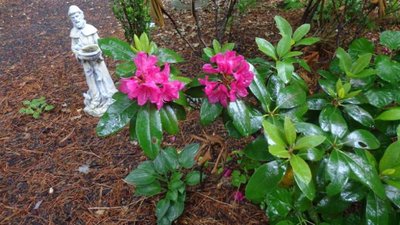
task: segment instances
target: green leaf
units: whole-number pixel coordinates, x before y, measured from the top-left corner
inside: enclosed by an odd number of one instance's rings
[[[271,102],[271,98],[269,93],[265,85],[265,81],[263,80],[261,76],[255,68],[250,64],[250,69],[254,74],[254,78],[250,86],[249,87],[251,91],[254,95],[260,102],[263,110],[266,112],[268,111],[269,106]]]
[[[245,147],[243,150],[244,153],[248,158],[259,161],[263,161],[272,160],[273,157],[268,153],[268,143],[266,139],[263,135],[260,135],[253,141],[247,145]]]
[[[279,77],[284,83],[288,83],[291,80],[293,72],[294,72],[294,67],[292,63],[280,61],[277,61],[276,64],[277,73]]]
[[[214,104],[210,103],[209,102],[206,98],[204,98],[200,109],[200,121],[202,125],[208,125],[212,123],[222,112],[223,108],[219,103]]]
[[[156,215],[158,220],[159,220],[163,217],[164,217],[170,205],[170,200],[169,200],[165,198],[163,199],[162,199],[157,203],[156,208]]]
[[[54,107],[53,105],[46,105],[44,109],[45,111],[49,111],[55,108]]]
[[[288,151],[284,146],[278,145],[270,145],[268,149],[270,154],[274,155],[275,156],[281,158],[290,158],[290,155]]]
[[[389,224],[389,207],[390,207],[387,203],[387,202],[379,198],[379,197],[372,193],[370,193],[367,198],[366,211],[365,216],[366,214],[366,222],[367,224],[380,225],[385,225]]]
[[[376,171],[370,164],[367,160],[355,154],[346,152],[338,151],[338,152],[341,156],[347,163],[355,177],[359,180],[358,181],[364,184],[370,188],[373,192],[379,196],[379,197],[384,198],[385,196],[384,188]]]
[[[276,145],[285,146],[287,145],[284,138],[283,139],[283,135],[278,127],[273,124],[269,123],[268,121],[264,120],[262,123],[264,130],[264,132],[270,145]]]
[[[203,51],[204,52],[206,56],[210,58],[214,56],[215,54],[213,50],[214,49],[212,49],[208,47],[206,48],[204,48]]]
[[[386,195],[390,201],[392,201],[399,209],[400,207],[400,189],[397,188],[390,185],[385,185],[385,191]]]
[[[352,60],[350,55],[343,49],[339,47],[336,52],[336,56],[339,60],[339,66],[343,71],[347,73],[350,72],[352,64]]]
[[[359,202],[365,199],[366,196],[369,191],[368,188],[363,185],[361,185],[357,182],[353,182],[349,181],[351,182],[347,182],[344,188],[340,193],[340,197],[345,201],[350,202]]]
[[[160,152],[154,160],[153,162],[155,170],[159,173],[162,174],[166,174],[171,171],[174,171],[178,169],[178,155],[175,149],[171,148],[166,148],[168,149],[162,150]]]
[[[353,40],[349,47],[349,53],[353,56],[361,55],[364,54],[369,53],[373,54],[374,52],[375,47],[373,43],[367,39],[365,38],[360,38]]]
[[[225,52],[229,50],[233,50],[235,46],[235,43],[227,43],[223,44],[221,51],[222,52],[224,53]]]
[[[308,199],[312,201],[315,198],[316,194],[316,190],[315,185],[313,180],[312,180],[308,183],[307,183],[298,176],[295,174],[294,178],[295,178],[296,183],[299,188],[306,197]]]
[[[312,45],[320,41],[320,38],[312,37],[308,37],[310,38],[306,38],[299,40],[301,41],[296,42],[294,46],[299,46],[303,45],[307,46]]]
[[[297,42],[301,40],[310,30],[310,24],[304,24],[302,25],[296,29],[293,35],[293,38],[295,42]]]
[[[328,106],[321,111],[319,118],[319,124],[323,131],[330,132],[336,137],[342,138],[347,132],[348,128],[347,124],[343,117],[341,113],[338,109],[331,106]]]
[[[178,201],[174,202],[171,202],[170,206],[167,212],[166,216],[170,221],[174,221],[175,220],[183,213],[184,208],[185,194],[184,196],[183,194],[178,196]]]
[[[40,113],[41,112],[35,111],[32,115],[34,119],[36,119],[40,118]]]
[[[105,55],[109,56],[116,60],[132,61],[132,60],[135,56],[134,52],[132,51],[131,47],[128,43],[121,40],[117,38],[102,38],[98,40],[98,42],[99,46],[104,54]]]
[[[296,143],[294,147],[294,149],[299,150],[304,150],[308,149],[313,148],[321,144],[325,141],[326,137],[325,136],[315,135],[313,136],[307,136],[299,138]]]
[[[177,53],[169,49],[165,48],[160,48],[157,55],[158,57],[159,62],[164,63],[177,63],[184,62],[184,59]]]
[[[262,38],[256,38],[256,42],[259,50],[268,56],[272,58],[273,58],[276,62],[277,58],[275,51],[275,47],[269,42]]]
[[[400,63],[391,59],[390,58],[389,56],[379,55],[376,59],[376,67],[377,75],[382,79],[390,83],[396,83],[400,82]]]
[[[237,100],[233,102],[230,102],[227,108],[228,114],[229,116],[232,120],[235,127],[240,133],[241,135],[246,136],[250,135],[251,133],[251,128],[250,111],[242,100]]]
[[[400,49],[400,31],[385,31],[380,34],[380,42],[381,44],[386,46],[387,47],[392,51]]]
[[[246,198],[256,203],[259,203],[264,200],[266,194],[272,192],[277,186],[284,175],[286,169],[284,166],[280,166],[280,163],[277,161],[272,161],[265,164],[256,169],[256,170],[250,178],[248,182],[246,187],[245,194]]]
[[[356,130],[347,135],[343,140],[345,145],[361,149],[376,149],[380,147],[380,143],[379,141],[373,134],[366,130],[363,130],[359,129],[361,130]]]
[[[319,126],[315,125],[311,123],[301,122],[299,122],[295,124],[297,132],[307,136],[308,135],[324,135],[324,133]]]
[[[291,37],[289,36],[283,36],[279,42],[278,41],[277,48],[277,53],[280,58],[281,58],[287,54],[290,51],[291,47]]]
[[[201,181],[200,179],[201,175],[199,171],[193,171],[187,174],[185,179],[185,183],[190,186],[194,186],[200,183]]]
[[[326,167],[326,173],[330,181],[330,183],[326,188],[326,189],[328,196],[333,196],[341,192],[346,184],[348,180],[350,172],[350,168],[347,164],[347,162],[344,157],[340,154],[339,154],[338,150],[333,150],[329,156],[329,160]]]
[[[288,144],[291,145],[295,142],[297,136],[296,134],[296,130],[294,125],[291,121],[289,117],[285,117],[284,128],[286,139]]]
[[[388,105],[389,104],[394,100],[393,97],[392,91],[388,89],[382,88],[381,89],[373,88],[374,89],[370,89],[366,92],[364,94],[370,104],[378,108],[383,108],[383,107]]]
[[[139,144],[142,148],[146,156],[151,159],[155,159],[157,155],[160,150],[160,146],[162,138],[162,127],[160,115],[159,111],[151,104],[147,103],[146,105],[140,108],[137,115],[136,126],[136,134]]]
[[[129,173],[127,177],[124,178],[124,181],[129,184],[138,186],[143,185],[147,185],[153,183],[156,179],[156,173],[154,169],[153,164],[151,161],[145,161],[140,164],[137,169],[134,170]]]
[[[293,155],[290,159],[290,164],[292,167],[296,178],[303,183],[307,184],[310,183],[312,178],[311,171],[307,163],[300,157],[296,155]]]
[[[170,105],[164,105],[164,107],[160,109],[160,115],[162,126],[169,134],[174,135],[178,133],[179,131],[178,120],[174,110]]]
[[[292,28],[288,21],[282,17],[280,16],[275,16],[274,19],[276,23],[276,25],[280,32],[281,36],[287,36],[291,37],[292,35]]]
[[[97,135],[102,137],[107,136],[113,134],[117,132],[127,125],[130,121],[137,113],[139,107],[136,102],[131,100],[124,94],[117,92],[113,97],[115,101],[114,103],[110,105],[108,109],[100,119],[98,124],[96,130]]]
[[[372,57],[372,54],[370,53],[365,53],[367,54],[360,55],[358,59],[352,64],[351,69],[350,68],[351,73],[356,74],[360,73],[362,71],[368,67]]]
[[[395,108],[391,108],[383,112],[376,117],[377,120],[392,121],[396,120],[400,120],[400,107],[393,107]]]
[[[194,159],[199,149],[199,144],[195,143],[194,144],[190,144],[185,146],[180,153],[178,159],[179,164],[184,168],[188,169],[190,168],[194,165],[195,161],[195,159]]]
[[[306,93],[300,86],[292,84],[281,90],[277,97],[276,103],[278,108],[283,109],[287,109],[292,108],[306,104]]]
[[[271,191],[273,192],[268,193],[266,197],[267,213],[268,217],[271,218],[278,216],[281,218],[286,218],[286,217],[292,208],[292,202],[291,195],[288,189],[280,188],[276,188]]]
[[[214,51],[217,53],[221,52],[221,46],[219,42],[215,39],[214,38],[213,43],[212,41]]]
[[[327,106],[328,102],[326,99],[318,97],[309,97],[307,100],[307,105],[310,110],[321,110],[325,107]]]
[[[286,59],[289,60],[289,58],[290,58],[302,55],[303,53],[300,51],[292,51],[290,52],[289,52],[282,57],[282,59]],[[306,65],[307,66],[308,66],[306,62],[303,60],[296,59],[296,62],[300,64],[301,63],[305,63]],[[305,70],[309,71],[309,67],[308,69]]]
[[[400,166],[400,141],[396,141],[388,146],[383,155],[379,163],[379,168],[380,172],[382,172],[388,169],[391,169]]]
[[[359,106],[351,104],[345,104],[347,105],[343,105],[344,109],[345,114],[346,113],[352,118],[356,121],[367,127],[372,128],[374,124],[374,120],[368,111],[365,110]]]
[[[116,66],[116,75],[119,77],[132,77],[136,68],[136,67],[133,61],[126,61],[128,62],[121,63]]]
[[[142,186],[136,186],[135,193],[136,196],[145,196],[150,197],[158,194],[161,193],[162,190],[160,182],[156,180],[153,183]]]

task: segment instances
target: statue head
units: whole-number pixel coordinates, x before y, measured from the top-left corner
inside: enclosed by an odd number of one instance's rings
[[[68,16],[69,16],[75,28],[76,27],[77,29],[81,29],[85,26],[86,22],[84,19],[84,15],[82,10],[78,7],[75,5],[71,5],[69,8],[68,12]]]

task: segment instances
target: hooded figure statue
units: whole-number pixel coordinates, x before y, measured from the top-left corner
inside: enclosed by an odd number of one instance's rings
[[[70,33],[71,43],[71,48],[76,57],[83,67],[85,74],[87,83],[89,90],[84,94],[84,102],[85,106],[84,110],[87,114],[98,117],[102,116],[107,109],[109,105],[113,103],[112,95],[117,91],[102,57],[100,47],[99,49],[98,42],[99,36],[95,27],[86,23],[83,12],[80,8],[74,5],[70,5],[68,12],[68,15],[74,25]]]

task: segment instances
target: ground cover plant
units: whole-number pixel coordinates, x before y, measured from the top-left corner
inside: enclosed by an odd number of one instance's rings
[[[322,90],[310,96],[306,82],[296,73],[296,63],[306,70],[311,70],[306,62],[298,57],[303,54],[301,47],[315,44],[320,38],[306,37],[311,25],[304,24],[294,30],[284,18],[276,15],[275,20],[281,38],[275,46],[263,38],[255,38],[259,49],[270,61],[260,58],[246,60],[234,51],[234,43],[221,44],[215,39],[212,46],[204,49],[203,57],[206,62],[199,77],[192,80],[184,79],[186,86],[180,97],[177,93],[185,87],[183,82],[164,79],[170,86],[164,83],[157,84],[159,78],[166,70],[169,74],[169,64],[164,64],[163,69],[156,67],[157,55],[161,58],[166,51],[157,51],[156,45],[144,34],[139,38],[135,35],[135,45],[131,48],[121,41],[107,39],[100,42],[105,53],[117,59],[122,55],[132,56],[135,63],[131,77],[121,79],[119,89],[124,95],[126,107],[121,107],[118,99],[101,119],[97,131],[101,135],[110,135],[130,123],[131,137],[138,140],[144,152],[153,162],[147,161],[131,172],[125,180],[135,185],[137,195],[151,196],[163,192],[159,179],[166,183],[166,197],[157,204],[156,212],[159,224],[171,224],[183,211],[185,189],[178,163],[181,155],[175,149],[161,150],[162,126],[169,134],[176,134],[178,125],[176,111],[172,108],[167,111],[162,107],[169,101],[175,100],[184,112],[184,107],[189,107],[183,96],[203,99],[200,108],[200,123],[207,126],[221,116],[229,135],[239,138],[255,134],[258,138],[246,147],[244,153],[240,155],[258,161],[252,169],[241,168],[245,173],[236,170],[231,174],[225,171],[223,176],[231,176],[232,185],[237,187],[246,184],[245,195],[248,200],[261,205],[272,224],[347,224],[351,222],[359,224],[395,224],[398,219],[400,188],[398,171],[399,155],[396,149],[399,126],[399,120],[398,97],[399,65],[398,56],[400,32],[386,31],[381,34],[380,41],[389,51],[389,55],[375,54],[374,45],[366,39],[358,39],[352,42],[348,51],[338,48],[334,59],[327,70],[320,70],[319,86]],[[167,87],[175,93],[161,98],[152,95]],[[168,50],[167,55],[170,63],[178,62],[176,54]],[[155,83],[149,90],[140,87],[141,80]],[[197,151],[193,150],[189,157],[192,162],[186,168],[193,166]],[[143,74],[153,74],[152,81],[142,78]],[[201,173],[196,173],[194,185],[200,182]],[[244,198],[238,191],[234,198],[240,201]],[[124,110],[134,104],[135,110]],[[168,176],[161,178],[156,173]]]

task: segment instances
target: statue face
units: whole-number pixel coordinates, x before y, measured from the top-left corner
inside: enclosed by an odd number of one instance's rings
[[[84,27],[85,23],[84,17],[83,13],[79,12],[77,12],[72,14],[71,13],[70,18],[74,26],[75,27],[79,29],[82,29]]]

